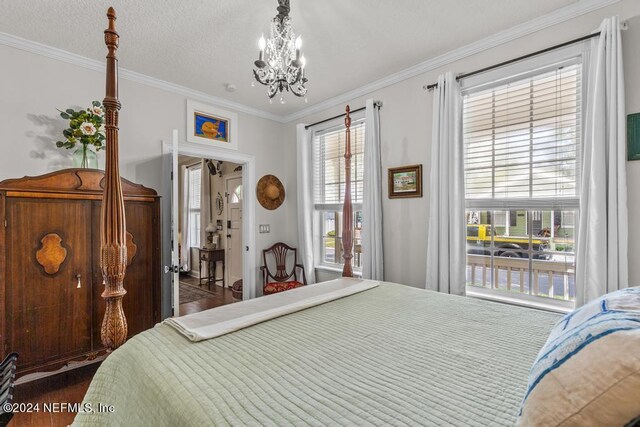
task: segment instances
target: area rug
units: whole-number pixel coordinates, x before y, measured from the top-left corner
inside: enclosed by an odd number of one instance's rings
[[[184,282],[179,282],[179,303],[182,304],[194,301],[205,298],[211,297],[215,295],[215,293],[206,289],[191,285]]]

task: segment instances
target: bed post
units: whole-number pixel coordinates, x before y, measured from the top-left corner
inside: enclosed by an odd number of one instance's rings
[[[118,116],[121,105],[118,99],[118,83],[117,79],[118,69],[116,54],[119,41],[119,36],[115,29],[116,12],[111,6],[107,13],[109,25],[105,32],[105,43],[108,48],[106,76],[106,95],[103,102],[105,109],[106,151],[106,161],[103,198],[101,208],[101,241],[100,264],[105,287],[102,297],[106,300],[106,308],[101,330],[101,340],[103,345],[110,350],[116,349],[125,342],[127,335],[127,324],[122,305],[122,299],[126,293],[123,285],[127,259],[125,214],[123,194],[119,170],[118,125]]]
[[[345,109],[346,113],[345,120],[346,134],[345,155],[344,153],[345,162],[345,188],[343,210],[343,223],[342,240],[344,265],[342,275],[344,277],[353,277],[352,262],[353,255],[352,251],[353,247],[353,213],[351,195],[351,160],[352,156],[351,151],[350,126],[351,126],[350,109],[348,104]]]

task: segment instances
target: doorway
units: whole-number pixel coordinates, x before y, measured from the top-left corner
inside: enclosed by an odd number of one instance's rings
[[[205,160],[204,166],[208,168],[207,161],[212,161],[215,167],[220,162],[236,166],[231,170],[227,170],[229,175],[237,174],[242,184],[242,189],[255,185],[255,160],[254,156],[239,152],[200,144],[178,142],[178,132],[174,131],[173,144],[163,143],[163,166],[165,170],[163,189],[163,258],[165,262],[165,273],[163,283],[163,318],[182,315],[179,298],[180,266],[180,253],[184,253],[180,246],[181,234],[179,220],[180,212],[178,175],[180,171],[178,159],[179,155]],[[240,227],[242,233],[237,233],[240,244],[235,244],[241,254],[241,261],[236,261],[233,277],[241,276],[243,282],[241,299],[245,300],[255,297],[255,290],[257,258],[255,247],[255,231],[252,225],[255,221],[255,199],[242,197],[240,214],[241,220],[235,225]],[[223,170],[223,187],[225,191],[221,193],[223,209],[222,230],[218,230],[220,246],[225,247],[228,222],[226,218],[227,213],[226,184]],[[225,264],[225,286],[233,285],[229,277],[229,270]],[[216,191],[216,198],[211,200],[211,212],[216,212],[218,199]],[[221,269],[216,268],[216,276],[220,279]],[[213,223],[217,230],[218,224],[216,218]],[[208,236],[203,241],[208,241]],[[239,276],[238,269],[242,272]]]
[[[242,187],[242,165],[215,159],[200,158],[178,154],[178,189],[179,212],[178,216],[179,284],[177,289],[180,315],[189,314],[239,301],[241,297],[232,293],[232,285],[235,281],[242,280],[242,225]]]

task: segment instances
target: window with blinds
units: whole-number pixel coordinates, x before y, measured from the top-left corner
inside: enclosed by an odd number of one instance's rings
[[[526,199],[577,198],[578,154],[578,142],[580,138],[581,94],[581,64],[575,64],[463,96],[463,130],[465,161],[465,184],[467,200],[480,199]]]
[[[341,235],[343,222],[342,210],[343,206],[345,186],[345,176],[344,157],[346,141],[346,129],[344,125],[340,125],[314,133],[313,142],[313,160],[314,200],[316,212],[320,226],[318,239],[316,243],[317,253],[316,258],[317,266],[336,267],[343,264]],[[354,232],[354,252],[353,265],[356,270],[361,267],[360,258],[362,248],[361,241],[361,233],[363,224],[362,213],[364,169],[363,165],[364,153],[365,119],[353,119],[351,127],[351,150],[352,154],[351,173],[351,191],[354,214],[352,219]]]
[[[316,205],[330,205],[327,207],[334,207],[343,203],[345,187],[345,179],[344,158],[346,138],[345,126],[341,125],[318,133],[314,134],[314,195]],[[352,121],[351,132],[351,148],[352,154],[351,187],[352,203],[361,205],[362,201],[364,171],[363,166],[365,125],[364,120]]]
[[[554,304],[571,309],[575,295],[575,263],[576,221],[579,205],[579,153],[582,117],[581,105],[582,69],[580,57],[555,65],[463,91],[463,127],[465,191],[467,211],[467,289],[470,294],[477,293],[501,298],[506,297],[534,303],[544,297],[545,304]]]

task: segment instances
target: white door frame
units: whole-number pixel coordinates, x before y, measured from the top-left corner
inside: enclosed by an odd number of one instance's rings
[[[256,201],[255,197],[243,197],[243,245],[245,249],[243,253],[243,300],[253,299],[256,295],[256,279],[257,259],[255,242],[256,238],[255,227],[255,221]],[[242,183],[247,195],[252,193],[246,189],[255,188],[255,156],[237,151],[201,144],[178,141],[178,154],[239,164],[243,166]],[[163,141],[163,154],[172,153],[172,145]],[[174,303],[174,316],[178,314],[179,306]],[[176,180],[178,171],[174,171],[174,177]],[[168,217],[162,221],[171,221]],[[175,283],[174,288],[180,285]]]
[[[229,232],[227,226],[229,219],[228,215],[229,199],[231,195],[225,198],[224,218],[226,234],[224,235],[225,243],[225,256],[229,255],[228,246],[228,240],[226,240],[226,236]],[[224,190],[227,194],[228,184],[228,180],[244,176],[243,175],[242,172],[234,172],[224,176]],[[225,282],[230,286],[233,284],[230,280],[230,273],[229,262],[227,262],[227,267],[225,270]],[[243,205],[242,207],[244,211],[244,199],[247,193],[246,193],[243,180]],[[242,220],[244,224],[244,212],[242,214]],[[244,228],[242,229],[243,233],[244,233]],[[226,261],[229,260],[227,256]]]

